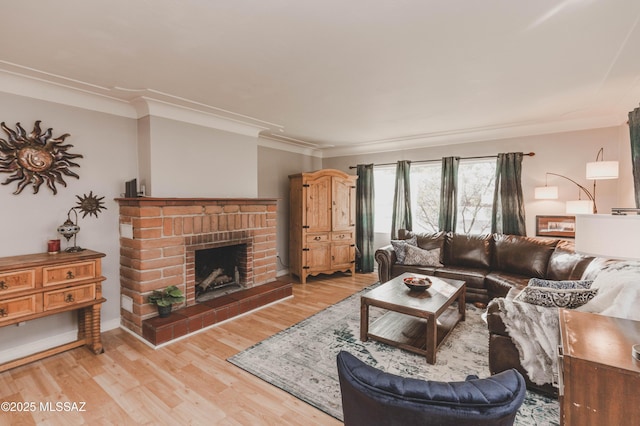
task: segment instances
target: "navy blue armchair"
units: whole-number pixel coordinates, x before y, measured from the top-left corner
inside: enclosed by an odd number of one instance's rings
[[[500,425],[512,425],[518,409],[524,400],[526,388],[524,379],[520,373],[513,369],[482,379],[473,376],[462,382],[440,382],[406,378],[383,372],[366,364],[347,352],[342,351],[336,356],[342,397],[344,420],[346,426],[405,425],[453,425],[457,426]]]

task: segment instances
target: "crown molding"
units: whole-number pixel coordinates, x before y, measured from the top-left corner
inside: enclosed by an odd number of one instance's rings
[[[603,116],[568,120],[519,123],[511,123],[488,127],[428,133],[403,137],[357,143],[343,146],[326,148],[322,150],[323,158],[396,151],[446,145],[457,144],[531,136],[546,134],[567,132],[619,126],[625,122],[627,118],[616,115],[607,115]]]
[[[21,66],[0,60],[0,92],[12,94],[128,118],[135,119],[151,115],[258,138],[259,145],[276,149],[322,158],[404,150],[451,144],[457,144],[591,129],[618,126],[626,122],[627,116],[610,115],[577,119],[515,123],[509,123],[486,127],[427,133],[394,138],[360,142],[339,146],[309,142],[284,135],[284,127],[279,125],[150,89],[132,89],[103,87]]]
[[[297,143],[292,141],[288,138],[277,137],[276,135],[272,135],[264,132],[259,135],[258,142],[259,147],[260,146],[290,152],[298,154],[320,158],[323,158],[323,154],[321,150],[315,147],[304,145],[307,143]]]
[[[62,82],[47,80],[39,77],[22,75],[3,68],[4,64],[0,63],[0,91],[6,93],[75,107],[128,118],[137,118],[136,110],[128,101],[116,98],[97,91],[79,87],[72,87]]]
[[[198,110],[143,96],[143,97],[134,98],[130,103],[134,106],[137,112],[137,119],[145,116],[160,117],[216,129],[251,137],[257,138],[260,132],[267,129],[267,127],[246,123],[236,120],[224,118],[208,112]]]
[[[150,89],[131,89],[102,87],[6,62],[0,60],[0,91],[7,93],[123,117],[137,119],[147,115],[156,116],[199,125],[257,138],[261,131],[283,131],[283,126],[236,113]]]

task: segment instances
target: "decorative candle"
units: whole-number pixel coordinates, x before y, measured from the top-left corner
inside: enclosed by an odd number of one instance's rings
[[[55,239],[53,240],[48,240],[47,246],[48,248],[48,253],[51,254],[55,254],[59,252],[60,250],[60,241],[59,239]]]

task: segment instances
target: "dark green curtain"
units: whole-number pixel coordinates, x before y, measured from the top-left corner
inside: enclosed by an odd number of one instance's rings
[[[525,215],[525,211],[521,181],[521,169],[523,153],[499,153],[497,159],[494,196],[492,214],[492,233],[499,233],[526,236]]]
[[[456,228],[457,209],[458,170],[460,159],[459,157],[443,157],[442,160],[441,187],[439,217],[439,230],[455,232]]]
[[[396,169],[396,176],[394,198],[393,204],[391,238],[396,240],[398,237],[397,230],[402,229],[412,230],[411,200],[410,197],[410,166],[411,162],[407,160],[398,161]]]
[[[360,255],[358,259],[357,270],[364,273],[372,272],[374,269],[374,183],[373,164],[364,165],[360,164],[357,168],[356,205],[356,247],[359,249]]]
[[[632,160],[632,167],[636,208],[640,208],[640,108],[636,108],[628,114],[629,120],[630,137]]]

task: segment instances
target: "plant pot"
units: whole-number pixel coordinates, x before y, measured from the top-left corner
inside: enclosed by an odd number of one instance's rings
[[[157,307],[159,315],[160,318],[164,318],[168,317],[171,313],[172,309],[172,305],[164,306],[162,306],[158,305]]]

